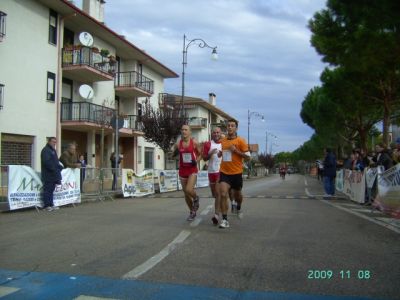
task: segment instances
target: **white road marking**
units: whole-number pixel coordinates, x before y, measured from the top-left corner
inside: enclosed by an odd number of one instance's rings
[[[19,290],[21,289],[17,288],[9,287],[0,286],[0,297],[3,297],[18,291]]]
[[[374,218],[369,217],[353,210],[343,207],[340,205],[339,205],[332,203],[328,200],[319,200],[322,202],[352,214],[357,216],[366,220],[368,220],[378,225],[382,226],[395,232],[399,234],[400,234],[400,229],[396,227],[381,221]]]
[[[311,197],[315,197],[307,190],[309,189],[305,188],[305,192],[307,196]]]
[[[195,220],[190,223],[191,228],[192,227],[195,227],[199,225],[201,223],[202,219],[201,217],[197,217]]]
[[[305,185],[308,186],[308,183],[305,177],[304,179]]]
[[[395,226],[391,225],[376,219],[377,218],[372,218],[364,215],[358,212],[351,209],[346,208],[341,205],[335,204],[330,202],[330,200],[318,200],[326,204],[330,205],[339,209],[347,212],[357,216],[366,220],[368,220],[378,225],[382,226],[399,234],[400,234],[400,229]],[[306,190],[306,194],[312,197],[312,196],[308,191],[306,187]]]
[[[186,240],[186,238],[192,233],[186,230],[182,230],[178,236],[170,243],[156,255],[152,257],[142,264],[138,266],[129,272],[122,276],[123,279],[135,279],[139,277],[151,269],[160,262],[166,257],[181,243]]]

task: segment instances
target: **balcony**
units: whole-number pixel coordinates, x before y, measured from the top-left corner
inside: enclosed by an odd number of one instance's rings
[[[190,117],[188,121],[188,125],[193,129],[200,129],[207,128],[207,120],[206,118],[196,117]]]
[[[113,80],[116,68],[116,62],[102,56],[91,48],[82,46],[72,46],[74,47],[63,48],[62,53],[62,62],[63,76],[72,80],[75,80],[80,82],[89,83],[100,81],[104,81]]]
[[[146,77],[135,71],[131,71],[129,72],[117,72],[115,78],[114,77],[115,92],[117,96],[126,97],[148,97],[152,95],[154,91],[154,81]]]
[[[69,102],[67,103],[61,103],[61,121],[63,129],[71,129],[85,131],[93,129],[97,127],[105,126],[111,130],[111,124],[116,111],[111,108],[86,102]],[[138,119],[139,117],[135,115],[126,115],[123,119],[123,126],[120,130],[122,136],[129,136],[133,134],[140,134],[141,127],[141,123]]]
[[[6,18],[7,14],[1,11],[0,12],[0,42],[3,41],[4,38],[6,34]]]

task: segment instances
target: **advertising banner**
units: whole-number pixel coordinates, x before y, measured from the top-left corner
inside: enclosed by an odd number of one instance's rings
[[[122,169],[122,188],[124,197],[138,197],[147,195],[154,194],[154,189],[153,170],[146,170],[139,174],[135,174],[135,172],[131,169]]]
[[[41,179],[35,171],[30,166],[14,165],[9,165],[8,190],[8,197],[9,209],[12,210],[31,207],[43,207],[42,196],[42,187],[43,185]],[[62,169],[62,180],[61,185],[57,185],[54,194],[54,205],[59,206],[74,203],[81,203],[80,186],[80,169]]]
[[[176,170],[159,170],[158,173],[158,177],[160,193],[173,191],[177,191],[178,189],[178,171]]]
[[[337,191],[342,192],[343,192],[344,188],[344,170],[340,170],[336,172],[335,186]]]
[[[363,171],[366,173],[366,184],[367,188],[372,188],[377,177],[378,171],[378,169],[376,168],[368,168]]]
[[[363,172],[347,170],[345,170],[344,175],[344,187],[343,192],[352,200],[359,203],[364,203],[365,201],[365,176]]]
[[[374,201],[374,205],[384,212],[388,213],[397,218],[400,218],[400,164],[396,165],[382,174],[378,174],[378,193]]]
[[[208,171],[199,171],[197,176],[197,180],[196,187],[205,187],[209,186],[208,173]]]

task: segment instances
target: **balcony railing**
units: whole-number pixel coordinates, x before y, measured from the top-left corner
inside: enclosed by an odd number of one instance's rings
[[[70,121],[82,122],[86,122],[93,123],[101,125],[110,126],[112,118],[115,112],[115,110],[107,107],[86,102],[71,102],[67,103],[61,103],[61,122]]]
[[[113,121],[113,117],[115,113],[115,110],[107,107],[86,102],[70,102],[66,103],[61,103],[61,122],[71,121],[80,122],[87,122],[106,126],[111,127],[111,122]],[[140,117],[135,115],[126,115],[123,119],[123,128],[131,129],[133,130],[140,131],[142,127],[141,126]]]
[[[79,66],[88,66],[93,68],[104,73],[107,73],[114,76],[116,68],[116,62],[112,61],[108,58],[104,57],[89,47],[81,46],[76,46],[68,48],[63,48],[62,55],[62,67]]]
[[[124,128],[128,128],[133,130],[140,131],[142,130],[142,124],[140,120],[140,116],[134,115],[128,115],[124,117],[123,129]]]
[[[130,71],[128,72],[118,72],[114,78],[115,88],[137,88],[144,91],[145,92],[151,94],[153,94],[154,90],[154,81],[139,73],[135,71]]]
[[[0,12],[0,42],[2,41],[6,34],[6,18],[7,14],[1,11]]]
[[[206,118],[196,117],[192,117],[188,119],[188,124],[189,126],[198,127],[207,127],[207,120]]]

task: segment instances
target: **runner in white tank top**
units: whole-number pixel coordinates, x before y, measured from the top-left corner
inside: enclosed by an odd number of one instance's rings
[[[218,126],[212,130],[212,140],[204,144],[203,149],[203,157],[204,161],[208,161],[208,176],[211,190],[212,194],[215,199],[215,214],[212,219],[213,225],[218,225],[219,220],[220,208],[220,204],[218,192],[219,172],[221,162],[222,158],[222,147],[220,142],[221,136],[221,130]]]

